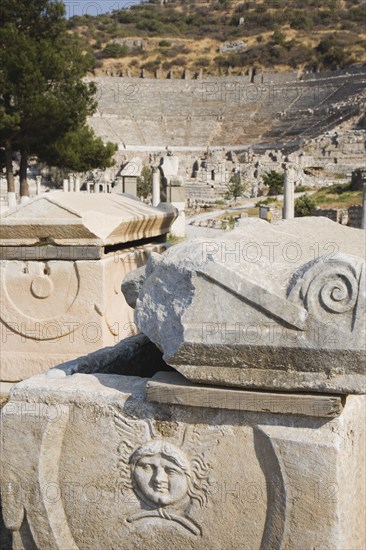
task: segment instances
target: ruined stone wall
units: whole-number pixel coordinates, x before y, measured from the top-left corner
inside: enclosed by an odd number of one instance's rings
[[[326,217],[330,219],[335,222],[340,223],[343,225],[347,225],[348,219],[348,214],[347,209],[324,209],[316,208],[313,213],[314,216],[317,216]]]
[[[365,100],[366,66],[350,70],[316,74],[278,73],[251,74],[243,76],[211,77],[204,80],[101,77],[96,79],[99,105],[97,112],[89,121],[98,135],[119,145],[115,166],[101,174],[93,174],[95,180],[114,182],[121,168],[134,157],[140,157],[144,165],[151,165],[151,156],[164,157],[170,149],[179,159],[179,175],[187,186],[187,197],[212,200],[225,194],[225,187],[233,173],[240,171],[248,186],[249,197],[259,195],[263,174],[270,170],[282,171],[282,165],[287,156],[294,169],[296,184],[318,187],[340,181],[340,175],[346,180],[355,168],[366,169],[366,132],[365,117],[362,110]],[[0,177],[0,200],[6,202],[6,180]],[[226,162],[228,153],[237,155],[237,165]],[[35,181],[30,177],[31,195],[36,193]],[[59,180],[52,178],[52,185],[61,186],[63,175]],[[49,178],[42,177],[42,186],[50,185]],[[209,151],[211,156],[209,163],[203,166]],[[86,173],[85,180],[92,176]]]
[[[350,172],[354,169],[364,167],[366,163],[366,131],[362,129],[346,128],[324,134],[304,144],[303,151],[303,157],[304,167],[320,167],[326,170],[332,170],[338,173],[345,173]]]
[[[326,217],[334,221],[343,225],[347,225],[351,227],[357,228],[361,228],[362,214],[362,206],[358,205],[354,205],[348,208],[340,209],[326,209],[316,208],[312,214],[314,216],[319,216]]]
[[[283,217],[282,208],[265,206],[260,206],[259,213],[259,217],[271,223],[275,223],[283,219]]]
[[[362,214],[362,207],[360,206],[354,205],[356,206],[351,206],[348,210],[348,214],[349,218],[348,225],[352,227],[359,228],[361,228]]]

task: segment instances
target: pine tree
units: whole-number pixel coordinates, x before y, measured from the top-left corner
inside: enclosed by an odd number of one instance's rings
[[[118,147],[110,142],[104,145],[102,139],[96,136],[90,127],[84,125],[75,130],[66,133],[51,143],[45,143],[38,149],[38,156],[41,161],[44,161],[53,166],[61,167],[70,171],[82,173],[96,168],[103,169],[110,167],[115,163],[112,158]]]
[[[0,17],[3,23],[0,32],[0,144],[5,150],[8,185],[9,190],[14,187],[11,161],[14,151],[20,152],[20,197],[29,196],[27,177],[28,159],[30,155],[39,155],[47,162],[52,159],[65,162],[65,157],[55,155],[51,145],[67,140],[67,138],[85,132],[86,118],[95,112],[96,104],[94,100],[95,84],[85,82],[83,78],[91,68],[91,58],[83,52],[76,37],[67,33],[64,6],[62,2],[50,0],[1,0]],[[100,148],[103,154],[104,146],[101,140],[94,141],[92,133],[88,133],[87,144],[92,149],[95,157],[95,147]]]

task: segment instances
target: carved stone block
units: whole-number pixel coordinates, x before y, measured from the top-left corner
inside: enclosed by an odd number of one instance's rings
[[[0,326],[2,349],[0,381],[18,381],[44,371],[53,366],[119,341],[137,331],[133,324],[133,314],[121,292],[121,284],[127,273],[145,264],[150,253],[164,251],[164,236],[175,216],[173,211],[164,212],[122,195],[53,192],[33,199],[2,217],[0,225],[1,283],[1,305]]]
[[[145,397],[146,379],[104,374],[66,376],[64,372],[54,369],[46,375],[40,375],[17,385],[3,410],[1,468],[3,514],[6,527],[13,531],[13,550],[33,548],[55,550],[128,550],[135,548],[154,550],[236,550],[240,548],[281,550],[328,549],[361,549],[365,547],[365,526],[363,508],[365,493],[364,437],[365,396],[348,396],[340,416],[332,419],[257,411],[246,411],[240,408],[213,408],[148,402]]]
[[[219,385],[292,391],[303,390],[336,393],[366,393],[365,363],[366,359],[366,335],[365,330],[366,298],[365,231],[341,226],[326,219],[307,217],[270,224],[262,220],[243,219],[237,229],[221,237],[186,241],[168,250],[142,286],[135,310],[135,319],[138,326],[163,352],[165,361],[192,381]]]
[[[1,314],[2,362],[0,378],[5,381],[18,381],[42,372],[55,365],[106,346],[115,344],[135,331],[133,320],[133,311],[127,304],[120,290],[122,280],[128,272],[146,261],[147,255],[144,250],[131,250],[129,254],[123,251],[119,254],[112,253],[105,259],[94,261],[9,261],[3,261],[0,268],[2,289],[1,294]]]

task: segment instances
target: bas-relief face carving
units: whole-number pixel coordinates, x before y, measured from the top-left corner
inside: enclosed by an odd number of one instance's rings
[[[188,487],[187,473],[183,471],[177,462],[171,457],[165,456],[161,452],[151,456],[147,455],[141,457],[135,466],[133,473],[133,482],[140,492],[151,502],[159,506],[168,506],[180,502],[187,495]]]
[[[201,528],[189,514],[192,499],[196,499],[202,507],[207,498],[207,486],[203,483],[207,480],[208,468],[202,457],[196,457],[195,464],[200,470],[200,485],[195,471],[183,450],[171,442],[160,439],[153,439],[136,449],[129,459],[132,487],[135,493],[141,501],[149,509],[132,514],[127,519],[128,523],[148,518],[160,518],[178,523],[187,530],[196,536],[202,534]]]
[[[120,457],[119,464],[121,477],[124,481],[126,488],[132,489],[140,501],[141,509],[125,518],[130,523],[150,518],[158,518],[178,523],[188,531],[195,535],[202,535],[202,529],[192,516],[194,512],[193,500],[200,508],[206,504],[209,492],[209,466],[206,461],[205,454],[209,443],[211,447],[214,434],[210,432],[199,434],[197,430],[185,427],[182,440],[176,444],[170,440],[162,439],[159,435],[155,434],[151,423],[129,419],[115,412],[114,418],[116,427],[123,437],[119,450]]]

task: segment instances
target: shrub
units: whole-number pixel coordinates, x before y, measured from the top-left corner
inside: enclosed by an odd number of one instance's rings
[[[137,193],[139,197],[147,198],[152,192],[152,170],[149,166],[145,165],[142,169],[141,174],[137,179]]]
[[[291,22],[290,24],[291,28],[299,30],[308,30],[312,29],[313,25],[313,21],[311,17],[310,17],[304,13],[300,12],[295,12],[295,16]]]
[[[245,191],[246,187],[244,183],[241,183],[241,177],[239,172],[237,172],[231,177],[227,186],[227,191],[225,194],[225,198],[228,199],[232,199],[236,200],[238,197],[242,196]]]
[[[195,66],[198,67],[208,67],[210,64],[210,59],[206,57],[199,57],[195,62]]]
[[[308,190],[308,187],[304,185],[298,185],[295,187],[295,191],[296,193],[300,192],[304,192]]]
[[[349,192],[351,187],[351,183],[347,183],[343,184],[338,183],[327,187],[321,188],[322,191],[324,189],[329,193],[341,195],[343,193]]]
[[[157,36],[156,53],[170,59],[190,53],[183,44],[173,44],[174,36],[180,39],[190,37],[195,39],[208,38],[220,41],[234,40],[238,37],[256,37],[253,46],[243,53],[226,54],[218,58],[216,69],[231,67],[242,69],[257,63],[262,67],[271,68],[278,66],[330,69],[347,66],[355,62],[362,62],[364,56],[365,40],[359,34],[366,16],[366,5],[364,0],[322,0],[307,0],[306,9],[302,0],[294,0],[290,4],[284,0],[263,0],[263,2],[238,2],[231,0],[214,0],[204,5],[196,0],[176,1],[172,0],[162,6],[159,0],[147,0],[127,9],[122,9],[96,17],[86,15],[82,17],[73,17],[68,22],[68,28],[82,35],[84,41],[99,40],[104,43],[111,41],[114,37]],[[318,48],[310,48],[303,39],[305,32],[314,28],[322,32]],[[294,38],[287,36],[287,27],[300,31]],[[245,17],[245,28],[238,25],[240,17]],[[196,66],[208,66],[206,62],[197,61]],[[263,35],[267,30],[273,36],[269,39]],[[210,47],[203,55],[211,55]],[[125,55],[118,53],[117,58]],[[94,51],[102,48],[94,47]],[[133,55],[139,55],[134,50]]]
[[[295,217],[299,217],[310,216],[312,213],[316,205],[315,200],[310,196],[306,194],[295,200]]]
[[[142,66],[142,68],[150,72],[154,72],[154,71],[159,69],[161,63],[159,59],[155,59],[145,63]]]
[[[125,57],[128,53],[129,50],[127,46],[118,44],[119,43],[110,43],[105,47],[103,51],[98,54],[98,57],[105,58],[114,58]]]
[[[263,179],[264,184],[268,186],[268,195],[273,196],[277,195],[283,192],[284,184],[284,174],[274,171],[276,170],[272,170],[264,174]]]
[[[349,32],[345,37],[344,33],[340,34],[334,34],[325,36],[319,43],[316,49],[320,63],[322,64],[324,68],[335,69],[340,66],[344,66],[348,64],[349,58],[348,60],[349,55],[345,47],[355,43],[355,41]]]
[[[263,200],[258,201],[255,203],[255,207],[266,206],[267,206],[271,204],[276,203],[276,198],[274,197],[268,197],[265,199],[261,199]]]
[[[100,50],[102,47],[102,42],[99,40],[98,40],[93,44],[92,48],[98,50]]]
[[[142,18],[137,22],[136,27],[137,29],[147,31],[150,33],[156,34],[157,35],[162,34],[164,29],[163,24],[159,21],[155,19],[147,18]]]
[[[160,41],[159,41],[158,45],[161,47],[169,47],[171,46],[171,42],[170,42],[166,40],[162,40]]]
[[[214,9],[218,10],[225,9],[229,9],[231,4],[231,0],[218,0],[217,4],[215,6],[214,4]]]
[[[277,28],[274,32],[272,36],[273,42],[278,45],[283,45],[285,42],[285,35],[280,28]]]
[[[187,62],[186,58],[182,57],[178,57],[173,60],[172,61],[172,66],[185,66]]]
[[[310,65],[315,62],[314,56],[312,48],[303,44],[296,44],[295,41],[291,41],[289,45],[288,58],[288,64],[295,68],[296,68],[302,65]]]

